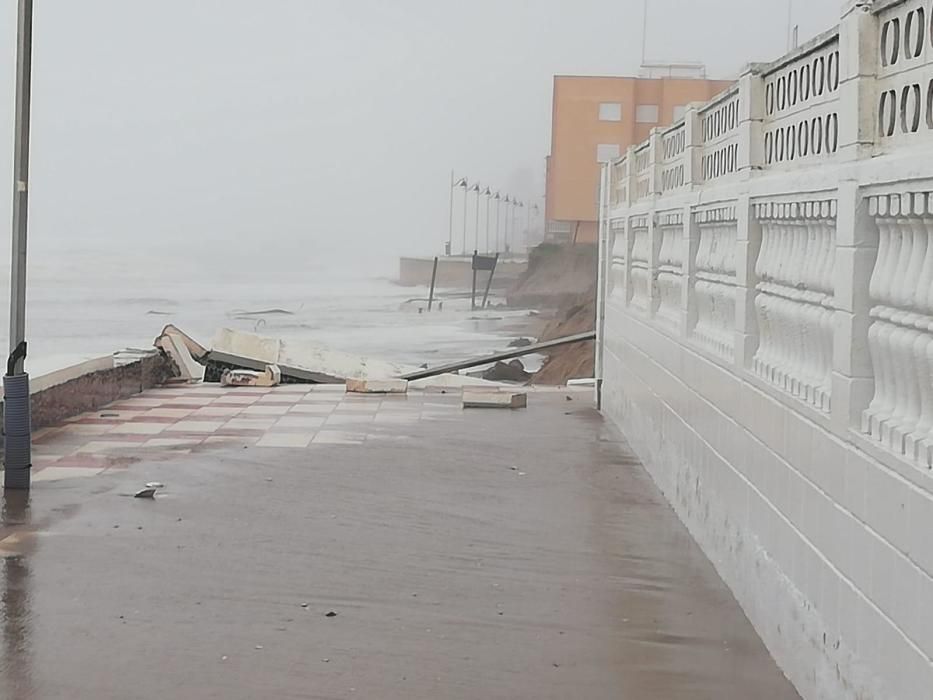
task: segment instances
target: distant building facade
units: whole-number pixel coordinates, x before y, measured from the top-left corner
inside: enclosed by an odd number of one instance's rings
[[[644,65],[641,77],[554,76],[551,151],[547,159],[546,188],[546,240],[594,244],[597,239],[599,174],[601,163],[617,158],[629,147],[647,139],[652,128],[670,125],[682,117],[687,103],[706,101],[730,86],[733,82],[706,80],[703,66],[692,64]]]

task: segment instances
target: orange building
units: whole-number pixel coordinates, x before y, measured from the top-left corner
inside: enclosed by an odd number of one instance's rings
[[[652,128],[669,125],[681,118],[687,104],[708,100],[731,85],[731,81],[713,81],[689,75],[706,75],[702,66],[663,66],[665,76],[640,78],[623,77],[554,76],[551,153],[547,160],[546,221],[547,238],[551,240],[593,243],[597,241],[600,163],[619,157],[629,147],[647,139]]]

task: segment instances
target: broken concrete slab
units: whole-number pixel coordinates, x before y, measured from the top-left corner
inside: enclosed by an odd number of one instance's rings
[[[204,366],[197,362],[193,356],[188,342],[190,338],[168,325],[155,341],[155,346],[163,351],[173,360],[179,371],[179,380],[185,382],[199,382],[203,380],[205,370]]]
[[[417,380],[409,381],[409,388],[428,391],[435,390],[445,390],[475,388],[494,391],[501,387],[510,386],[502,383],[493,382],[476,377],[451,373]]]
[[[527,407],[527,394],[507,391],[490,391],[466,390],[465,388],[463,395],[463,408],[495,408],[518,409]]]
[[[412,367],[335,350],[305,341],[271,338],[229,329],[221,329],[216,334],[208,358],[226,364],[247,366],[251,369],[259,369],[268,364],[276,364],[282,369],[283,375],[299,380],[326,383],[342,383],[349,378],[393,377],[412,371]],[[254,365],[261,362],[260,368]]]
[[[399,379],[348,379],[346,383],[347,393],[374,394],[405,394],[408,390],[408,381]]]

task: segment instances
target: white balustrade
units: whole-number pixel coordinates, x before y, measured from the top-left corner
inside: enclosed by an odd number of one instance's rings
[[[736,308],[736,261],[737,219],[735,205],[700,209],[693,213],[699,233],[695,262],[694,300],[696,321],[691,331],[691,338],[700,345],[725,359],[732,360],[734,351]]]
[[[754,214],[761,227],[762,243],[756,267],[759,283],[755,303],[761,341],[752,366],[755,373],[783,390],[825,412],[830,410],[831,382],[833,355],[834,271],[836,202],[827,200],[778,203],[772,202],[755,203]]]
[[[702,148],[701,153],[701,177],[703,181],[717,180],[736,173],[739,168],[739,150],[740,94],[737,85],[700,109],[700,116]]]
[[[651,180],[652,176],[650,154],[650,142],[646,142],[635,150],[634,156],[635,180],[635,187],[634,200],[640,200],[647,198],[651,192]]]
[[[877,28],[879,52],[877,70],[878,150],[884,150],[900,144],[915,142],[919,134],[933,130],[933,75],[930,68],[933,63],[933,4],[928,0],[908,0],[900,3],[883,5],[878,14]]]
[[[629,176],[629,165],[627,157],[624,156],[612,164],[611,177],[610,205],[614,207],[628,204]]]
[[[867,280],[845,280],[845,298],[835,288],[837,198],[834,174],[849,167],[848,181],[863,179],[862,171],[894,151],[909,158],[912,148],[933,141],[933,0],[878,0],[852,7],[841,24],[768,66],[752,66],[735,85],[703,105],[691,107],[685,119],[660,131],[612,164],[610,220],[617,222],[610,279],[614,294],[652,323],[678,335],[685,331],[689,342],[763,380],[777,392],[797,399],[821,414],[836,414],[832,399],[834,376],[852,368],[833,366],[839,358],[858,354],[859,371],[848,379],[869,382],[846,409],[846,420],[859,439],[870,439],[912,461],[933,466],[933,237],[932,171],[916,167],[904,177],[925,180],[915,188],[894,186],[896,166],[878,172],[868,195],[880,241],[870,287]],[[850,299],[869,291],[872,309],[839,308],[836,297]],[[841,335],[836,320],[852,325],[865,336]],[[696,196],[690,217],[684,221],[685,194]],[[846,56],[846,50],[876,50],[875,56]],[[750,209],[739,217],[735,204],[742,196]],[[881,182],[895,194],[877,194]],[[849,212],[847,238],[855,235]]]
[[[787,168],[815,159],[830,157],[837,153],[840,141],[839,118],[840,55],[838,30],[833,30],[805,51],[776,66],[764,75],[765,87],[764,165],[766,169]]]
[[[686,186],[686,138],[687,132],[685,122],[682,120],[661,134],[660,183],[661,194],[678,190]]]
[[[911,193],[902,195],[885,195],[870,197],[870,213],[878,225],[879,235],[878,255],[869,287],[873,307],[870,313],[873,320],[868,337],[875,379],[875,395],[863,415],[862,430],[894,451],[926,466],[933,465],[933,193]]]
[[[650,297],[650,247],[648,217],[644,216],[631,218],[629,225],[630,229],[631,250],[629,257],[630,262],[629,275],[631,288],[629,300],[632,307],[647,313],[649,309]]]
[[[684,224],[682,211],[658,215],[658,228],[660,239],[656,276],[656,285],[658,292],[658,303],[655,315],[658,323],[674,331],[679,331],[683,307],[682,294],[684,275],[683,267],[684,255]]]
[[[608,278],[608,286],[607,295],[625,301],[627,246],[625,235],[625,219],[617,219],[610,222],[611,242],[611,261],[610,274]]]

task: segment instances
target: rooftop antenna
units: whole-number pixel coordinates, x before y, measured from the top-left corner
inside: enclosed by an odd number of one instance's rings
[[[649,0],[644,0],[643,11],[643,29],[642,36],[641,59],[641,67],[646,64],[647,33],[648,25],[648,16]]]

